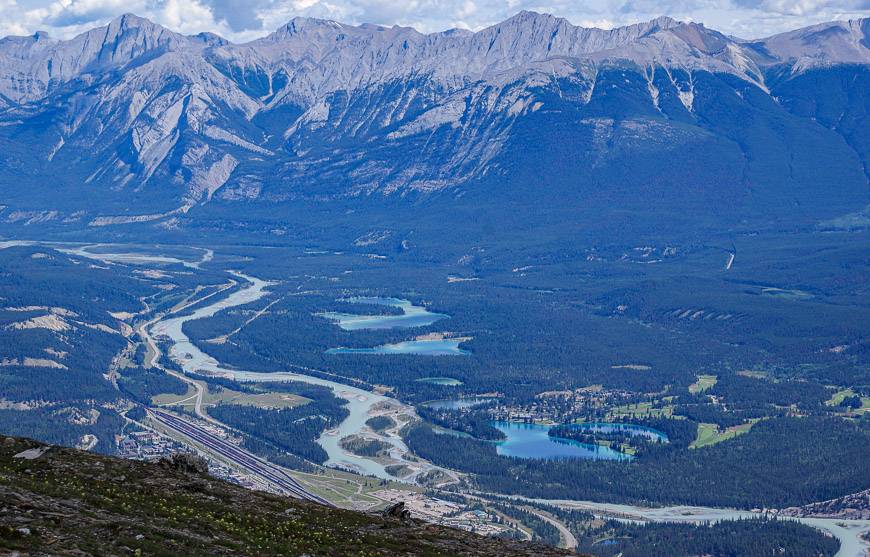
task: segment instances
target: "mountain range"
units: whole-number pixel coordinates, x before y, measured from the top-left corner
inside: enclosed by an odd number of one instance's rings
[[[290,217],[300,207],[322,207],[329,204],[476,203],[498,215],[503,207],[548,213],[547,206],[599,212],[618,207],[657,227],[672,219],[735,224],[759,221],[807,225],[860,215],[868,204],[870,19],[827,23],[758,40],[745,40],[667,17],[611,30],[583,28],[551,15],[525,12],[478,32],[453,30],[425,35],[407,27],[357,26],[299,17],[264,38],[236,45],[212,34],[182,35],[130,14],[68,40],[54,40],[44,33],[0,39],[0,221],[13,227],[36,224],[73,228],[134,224],[170,228],[188,225],[211,211]]]

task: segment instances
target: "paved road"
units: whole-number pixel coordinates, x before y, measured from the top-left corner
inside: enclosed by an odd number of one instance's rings
[[[157,409],[149,409],[148,412],[151,417],[163,425],[177,432],[206,447],[237,466],[259,477],[267,483],[274,486],[289,495],[313,501],[324,505],[333,506],[328,501],[308,491],[297,481],[281,468],[266,461],[233,444],[228,442],[186,419]]]
[[[560,546],[569,549],[576,549],[578,545],[578,541],[572,532],[560,521],[550,515],[532,507],[524,507],[525,510],[537,516],[550,524],[558,530],[560,534]]]
[[[165,367],[160,364],[161,353],[156,343],[150,333],[150,328],[156,323],[165,318],[167,314],[163,314],[137,327],[137,334],[145,341],[147,348],[145,363],[145,368],[156,368],[192,386],[195,390],[195,401],[194,410],[196,415],[200,418],[216,425],[226,427],[225,425],[207,415],[202,408],[205,387],[201,382],[190,379],[185,375]],[[169,314],[177,313],[185,310],[223,292],[236,285],[237,281],[232,281],[217,290],[203,297],[188,301],[170,310]]]
[[[157,409],[148,408],[149,415],[164,426],[201,444],[228,461],[256,476],[268,485],[272,485],[289,495],[331,506],[330,502],[308,491],[281,468],[266,461],[239,447],[228,442],[187,420]],[[202,404],[205,388],[202,383],[191,379],[182,374],[160,365],[161,351],[150,334],[150,327],[166,316],[162,315],[137,327],[138,334],[145,342],[148,350],[144,367],[153,367],[173,376],[194,387],[195,391],[195,414],[201,419],[227,429],[227,426],[207,415],[202,408]],[[176,308],[171,313],[176,313],[196,304],[233,286],[235,282],[217,291]]]

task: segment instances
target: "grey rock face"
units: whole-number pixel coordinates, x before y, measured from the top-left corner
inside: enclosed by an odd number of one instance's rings
[[[490,174],[523,118],[552,109],[554,98],[572,108],[593,104],[606,88],[635,97],[653,117],[687,118],[707,93],[695,86],[697,74],[718,74],[768,96],[768,69],[783,66],[795,73],[822,66],[870,63],[870,23],[866,20],[824,24],[758,41],[742,42],[700,25],[665,18],[611,30],[582,28],[550,15],[525,12],[476,33],[455,30],[427,35],[405,27],[356,26],[298,17],[265,38],[237,46],[211,34],[184,36],[130,14],[64,42],[40,34],[0,39],[0,145],[28,147],[0,159],[0,177],[14,183],[19,173],[60,180],[76,187],[97,188],[114,197],[156,190],[163,201],[138,214],[90,214],[86,220],[97,225],[154,221],[186,214],[193,206],[210,201],[290,200],[301,197],[388,195],[443,191]],[[602,138],[618,102],[602,118],[580,118],[593,128],[593,140]],[[629,73],[619,82],[602,77],[623,69]],[[675,127],[668,132],[685,138],[687,130]],[[651,123],[629,128],[650,130]]]
[[[208,463],[201,457],[185,453],[176,453],[169,457],[163,458],[159,461],[161,465],[187,473],[203,475],[207,475],[209,470]]]

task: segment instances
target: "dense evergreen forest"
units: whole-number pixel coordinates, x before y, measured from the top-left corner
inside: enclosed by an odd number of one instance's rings
[[[463,412],[429,408],[426,404],[418,406],[417,413],[424,420],[451,430],[464,432],[478,439],[485,440],[500,440],[506,438],[503,433],[491,425],[492,418],[487,414],[479,410]]]
[[[149,276],[124,265],[95,265],[89,260],[42,246],[22,246],[0,249],[0,397],[6,407],[0,409],[0,430],[10,434],[30,437],[59,445],[83,446],[86,434],[98,438],[94,450],[112,454],[116,450],[114,437],[122,431],[125,422],[117,412],[125,397],[146,404],[156,393],[185,393],[186,385],[158,371],[141,368],[144,347],[126,353],[134,339],[125,337],[127,325],[112,315],[139,312],[145,308],[139,298],[148,298],[153,308],[170,307],[182,299],[186,290],[198,284],[223,283],[223,273],[205,271],[194,277],[180,265],[170,266],[165,273]]]
[[[794,506],[863,490],[870,480],[866,467],[854,466],[870,453],[870,422],[855,423],[838,418],[783,418],[761,421],[748,433],[721,444],[696,450],[672,450],[652,451],[632,462],[569,460],[541,461],[498,456],[492,444],[472,439],[436,434],[427,426],[418,426],[408,432],[407,441],[417,453],[437,464],[473,473],[478,487],[489,492],[517,493],[536,498],[571,498],[583,500],[615,500],[634,503],[676,503],[747,508]]]
[[[373,431],[379,432],[396,426],[396,422],[391,418],[387,416],[378,416],[370,418],[366,421],[366,425],[370,427]]]
[[[68,446],[84,445],[85,435],[94,435],[97,439],[94,449],[106,453],[115,452],[114,436],[123,427],[123,421],[111,405],[121,399],[121,394],[105,377],[115,356],[129,344],[119,331],[121,327],[109,312],[141,310],[137,296],[155,292],[149,281],[129,277],[112,269],[95,268],[77,263],[65,255],[51,249],[32,247],[11,247],[0,251],[0,402],[0,430],[11,435],[19,435]]]
[[[139,367],[126,369],[118,381],[118,387],[125,394],[141,404],[150,405],[153,397],[159,394],[169,394],[182,395],[188,391],[188,385],[180,380],[159,370],[146,369]]]
[[[115,412],[108,409],[96,409],[89,405],[64,403],[45,406],[40,408],[23,411],[12,409],[0,409],[0,427],[6,434],[31,438],[58,445],[75,447],[82,445],[82,440],[85,435],[94,435],[98,440],[93,450],[106,454],[114,454],[116,449],[114,436],[123,428],[124,420]]]
[[[868,390],[867,314],[851,300],[862,286],[850,276],[837,278],[824,271],[825,241],[805,237],[786,246],[821,263],[802,275],[767,244],[757,244],[735,273],[721,273],[721,247],[689,242],[674,250],[654,249],[660,264],[647,266],[631,246],[571,247],[558,256],[530,248],[517,252],[497,248],[473,252],[465,263],[434,263],[397,250],[389,264],[357,254],[300,255],[292,249],[229,248],[222,264],[275,282],[264,299],[185,324],[185,332],[207,353],[238,368],[263,371],[294,370],[362,386],[386,385],[403,401],[414,403],[425,422],[467,433],[471,438],[436,434],[424,423],[404,432],[415,453],[440,465],[472,473],[469,481],[480,490],[542,497],[745,507],[796,505],[855,492],[870,485],[865,469],[852,465],[870,457],[870,427],[859,411]],[[157,394],[186,392],[181,381],[142,367],[142,346],[109,382],[102,376],[128,342],[122,335],[82,326],[59,335],[44,329],[17,329],[7,326],[40,316],[40,310],[14,311],[0,308],[0,342],[6,342],[10,361],[47,354],[45,348],[69,354],[58,361],[69,369],[0,366],[0,396],[11,401],[40,400],[45,404],[31,421],[12,409],[0,416],[16,433],[68,444],[79,443],[83,434],[97,432],[100,450],[111,451],[111,436],[123,426],[110,408],[88,425],[70,425],[68,406],[87,412],[96,405],[125,398],[145,405]],[[180,305],[200,282],[199,296],[214,292],[230,279],[225,272],[171,268],[159,279],[119,267],[94,268],[68,262],[64,256],[34,260],[35,248],[0,250],[9,263],[0,273],[19,277],[3,293],[3,308],[61,303],[62,295],[28,296],[22,275],[33,273],[38,283],[60,273],[59,287],[84,291],[83,299],[63,305],[81,321],[121,327],[109,312],[142,310],[141,297],[155,309]],[[312,401],[284,411],[222,403],[208,412],[245,434],[243,446],[277,463],[306,471],[327,458],[315,439],[346,416],[344,404],[327,389],[292,383],[253,384],[193,375],[213,386],[248,393],[284,390]],[[637,453],[633,462],[549,461],[498,456],[493,442],[503,435],[492,427],[490,409],[495,406],[557,412],[566,419],[621,421],[651,427],[668,434],[668,444],[616,435],[594,438],[629,445]],[[346,298],[359,295],[394,296],[451,316],[428,326],[405,329],[346,331],[317,314],[327,311],[396,315],[396,307],[347,303]],[[442,332],[464,337],[469,357],[330,355],[325,350],[339,346],[365,348]],[[748,433],[708,446],[690,450],[701,426],[751,426]],[[434,410],[425,401],[493,394],[493,403],[462,411]],[[838,258],[858,264],[861,250],[840,246]],[[637,532],[620,534],[653,545],[657,537]],[[702,373],[715,379],[702,389],[691,389]],[[541,397],[545,392],[579,393],[578,398]],[[555,428],[553,435],[578,436],[577,430]],[[355,451],[376,454],[380,447],[358,445]],[[368,425],[376,430],[392,424],[376,418]],[[207,342],[234,330],[230,342]],[[770,293],[767,283],[789,288]],[[441,385],[428,378],[449,378]],[[453,282],[455,276],[478,279]]]
[[[308,461],[321,464],[327,460],[327,453],[315,442],[322,432],[338,425],[348,414],[344,401],[334,396],[330,389],[299,383],[270,383],[268,387],[308,398],[310,402],[294,408],[268,409],[232,404],[221,404],[209,409],[209,414],[216,419],[241,431],[254,439],[246,443],[250,449],[263,456],[269,456],[269,445]],[[242,391],[257,392],[259,384],[243,384],[218,378],[213,384]],[[295,459],[284,459],[283,462],[300,467]]]
[[[726,276],[722,270],[723,249],[703,242],[653,248],[647,259],[627,245],[563,246],[557,251],[507,250],[497,244],[481,252],[472,252],[462,265],[416,259],[413,252],[391,253],[389,262],[331,254],[302,256],[289,261],[276,257],[256,258],[242,267],[260,277],[302,276],[272,287],[272,295],[252,305],[186,324],[185,331],[198,343],[239,326],[254,311],[276,301],[268,313],[245,327],[235,338],[236,343],[209,347],[216,357],[245,367],[264,370],[297,365],[396,387],[401,397],[417,402],[457,395],[496,391],[515,398],[546,390],[598,385],[641,393],[683,393],[699,372],[731,377],[741,370],[763,370],[776,381],[804,380],[770,390],[741,401],[744,405],[789,404],[799,396],[801,407],[815,405],[827,385],[860,386],[870,384],[870,361],[863,332],[870,328],[867,312],[862,310],[860,277],[851,272],[839,277],[829,271],[835,260],[852,267],[862,265],[862,249],[823,236],[803,235],[783,239],[740,238],[741,264]],[[398,296],[451,316],[430,326],[409,330],[345,331],[316,314],[324,312],[383,313],[384,307],[348,304],[340,300],[357,295]],[[328,355],[325,350],[339,346],[359,348],[403,341],[423,333],[446,330],[472,339],[462,345],[473,354],[466,358],[424,358],[408,355]],[[718,388],[729,403],[746,391],[737,379]],[[451,377],[463,382],[459,387],[440,386],[418,381],[427,377]],[[792,296],[765,287],[772,283],[799,292]],[[812,270],[800,264],[801,255],[814,261]],[[449,282],[454,275],[476,278],[471,281]],[[646,374],[624,364],[641,364],[650,371]],[[657,265],[642,264],[654,256]]]
[[[186,324],[184,332],[215,357],[249,370],[300,369],[343,381],[390,385],[399,398],[418,404],[418,413],[429,422],[471,434],[476,440],[434,435],[425,428],[414,430],[408,439],[420,455],[450,467],[477,473],[479,485],[491,490],[514,490],[542,496],[573,496],[655,502],[688,502],[742,506],[787,505],[859,489],[870,480],[841,459],[828,467],[826,455],[837,454],[859,461],[870,455],[865,425],[836,418],[847,407],[826,404],[839,389],[853,388],[859,403],[868,390],[868,359],[860,332],[870,327],[867,316],[848,296],[860,295],[860,282],[853,276],[837,277],[826,271],[826,239],[804,235],[797,240],[779,238],[777,246],[747,238],[738,242],[753,248],[727,277],[721,272],[722,249],[700,243],[651,249],[658,265],[650,265],[630,246],[567,247],[558,254],[494,249],[471,254],[467,264],[435,266],[401,251],[390,255],[391,264],[327,253],[293,259],[293,271],[299,277],[274,286],[264,300]],[[524,461],[498,457],[490,440],[501,436],[491,428],[486,412],[433,411],[423,401],[498,393],[500,404],[537,406],[537,393],[597,386],[620,393],[620,405],[647,405],[671,420],[652,414],[635,420],[670,435],[668,445],[631,440],[638,457],[633,463]],[[410,329],[345,331],[317,314],[329,311],[370,314],[391,312],[381,306],[345,303],[350,296],[397,296],[450,316],[429,326]],[[409,355],[328,355],[325,350],[339,346],[361,348],[403,341],[438,330],[472,338],[462,345],[472,356],[431,358]],[[724,429],[754,424],[750,433],[703,449],[689,450],[701,423]],[[245,270],[258,276],[279,277],[287,272],[284,260],[274,257],[246,262]],[[608,420],[613,407],[592,405],[565,416],[590,420]],[[812,257],[819,265],[811,269],[798,268],[783,250]],[[710,388],[692,394],[688,390],[701,373],[717,377]],[[859,249],[837,245],[836,258],[860,264]],[[247,323],[229,344],[216,345],[203,342]],[[427,382],[433,376],[456,380],[450,385]],[[268,305],[269,311],[248,324],[251,315]],[[767,288],[766,283],[789,286],[788,292]],[[455,275],[477,279],[454,282],[445,279]]]
[[[599,557],[688,557],[702,555],[722,557],[831,557],[839,550],[839,543],[835,538],[824,535],[811,527],[787,520],[750,519],[746,520],[720,522],[708,525],[657,523],[642,525],[634,525],[611,520],[598,527],[586,528],[578,536],[578,552]]]

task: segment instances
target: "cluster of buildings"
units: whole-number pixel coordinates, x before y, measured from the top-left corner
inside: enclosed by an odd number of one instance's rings
[[[580,417],[586,417],[595,412],[606,413],[607,409],[635,402],[638,395],[627,391],[615,390],[607,390],[594,386],[571,390],[543,392],[539,394],[530,402],[522,405],[514,404],[507,405],[503,404],[494,405],[487,410],[497,420],[520,422],[551,423],[561,423],[568,422]]]
[[[188,451],[185,446],[155,432],[148,430],[132,432],[116,440],[118,455],[124,458],[143,460],[155,460],[174,453]]]
[[[494,536],[502,534],[511,530],[509,526],[502,524],[499,516],[479,509],[472,510],[466,509],[463,505],[453,502],[431,497],[421,493],[413,491],[388,488],[371,493],[371,495],[392,504],[401,502],[405,502],[405,508],[411,512],[412,517],[432,523],[465,530],[487,536]]]
[[[174,440],[169,437],[150,430],[142,430],[128,433],[116,438],[117,452],[119,457],[138,460],[158,460],[176,453],[185,452],[195,452],[189,447]],[[249,477],[234,470],[203,453],[209,465],[209,473],[214,477],[235,483],[251,489],[265,489]]]

